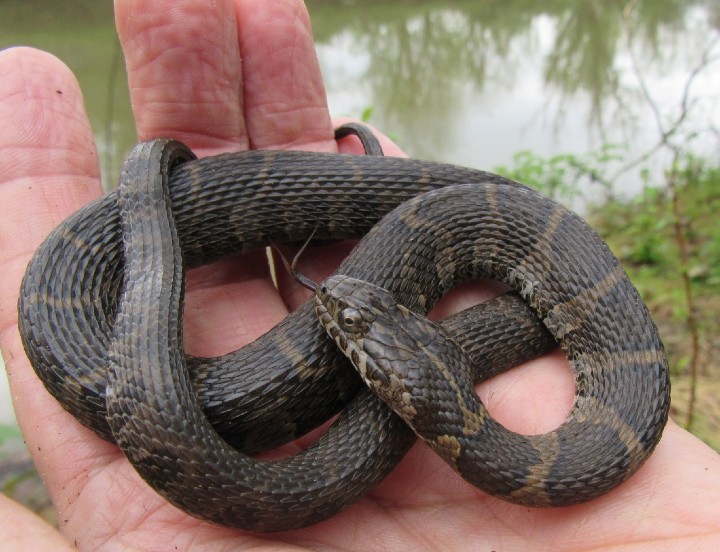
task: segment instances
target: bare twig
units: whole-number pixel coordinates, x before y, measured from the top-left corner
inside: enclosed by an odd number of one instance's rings
[[[623,23],[625,30],[629,55],[633,71],[638,81],[642,93],[654,116],[656,124],[661,135],[665,135],[661,111],[651,94],[648,88],[643,75],[640,69],[638,60],[633,46],[634,38],[634,27],[631,19],[635,4],[635,0],[630,0],[625,7],[623,11]]]
[[[677,173],[681,155],[676,151],[670,171],[667,176],[666,182],[672,204],[674,232],[680,259],[680,269],[687,312],[686,321],[691,340],[691,347],[689,364],[690,382],[690,391],[685,426],[686,430],[691,430],[693,425],[696,400],[698,375],[699,339],[692,284],[689,274],[689,254],[686,236],[686,231],[680,199],[680,195],[677,185]]]
[[[634,28],[631,16],[637,0],[630,0],[626,5],[623,11],[623,23],[627,40],[628,53],[633,72],[637,80],[643,97],[652,112],[659,136],[658,142],[638,156],[622,166],[613,174],[611,180],[617,179],[621,175],[643,163],[665,147],[677,152],[679,147],[670,142],[670,138],[677,133],[691,111],[691,90],[698,77],[714,63],[720,61],[720,56],[711,54],[720,41],[720,35],[712,40],[704,50],[698,63],[689,74],[684,86],[682,98],[680,104],[680,112],[675,120],[669,124],[664,123],[661,109],[655,100],[647,84],[634,48]]]

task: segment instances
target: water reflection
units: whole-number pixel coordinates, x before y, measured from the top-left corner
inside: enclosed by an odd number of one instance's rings
[[[414,3],[401,9],[374,2],[358,2],[331,10],[327,1],[309,1],[332,111],[356,115],[371,105],[374,111],[372,122],[394,134],[412,155],[486,168],[510,163],[513,152],[527,148],[542,155],[589,151],[608,141],[626,144],[632,155],[651,146],[658,137],[651,114],[630,72],[623,12],[628,3],[620,0],[455,2],[449,7],[443,3]],[[658,93],[659,109],[669,112],[677,108],[690,67],[698,61],[703,46],[717,33],[720,10],[716,2],[637,1],[631,14],[635,44],[645,76]],[[718,88],[718,71],[697,82],[699,95]],[[695,130],[706,125],[702,111],[696,111]],[[708,136],[707,143],[698,146],[717,148],[717,138]]]

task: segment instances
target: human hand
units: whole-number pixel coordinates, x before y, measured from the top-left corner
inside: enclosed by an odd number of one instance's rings
[[[76,82],[65,66],[49,55],[25,48],[0,52],[0,195],[4,209],[0,222],[0,343],[7,366],[16,412],[30,450],[56,505],[61,533],[79,548],[98,550],[125,547],[135,549],[350,549],[373,550],[412,549],[580,549],[636,546],[656,550],[666,541],[671,549],[709,547],[720,538],[720,457],[671,422],[654,454],[635,476],[612,492],[588,504],[552,510],[530,509],[508,504],[470,487],[422,444],[416,445],[396,470],[367,497],[330,520],[302,530],[260,536],[222,528],[194,519],[170,506],[141,480],[116,446],[104,442],[78,423],[49,396],[27,362],[18,336],[16,307],[19,283],[31,254],[51,229],[72,212],[101,193],[97,152]],[[214,3],[119,0],[115,3],[118,28],[126,57],[139,140],[168,135],[184,141],[200,156],[248,148],[359,152],[358,144],[349,139],[336,144],[329,115],[305,8],[299,0],[239,0]],[[278,294],[271,281],[263,252],[196,270],[189,274],[185,333],[187,352],[209,356],[241,347],[276,324],[305,297],[285,281]],[[518,432],[548,431],[560,423],[572,403],[573,386],[562,358],[556,353],[502,375],[481,387],[481,396],[497,419]],[[59,548],[62,537],[1,496],[0,511],[12,517],[0,526],[0,542]],[[303,256],[303,269],[316,279],[330,272],[345,251],[339,246],[311,249]],[[445,305],[460,306],[473,295],[486,295],[486,289],[465,290]],[[386,155],[401,154],[397,147],[381,136]]]

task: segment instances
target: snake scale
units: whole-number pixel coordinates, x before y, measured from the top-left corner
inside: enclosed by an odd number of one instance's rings
[[[259,531],[291,530],[324,520],[360,498],[395,467],[416,436],[376,395],[367,390],[342,353],[352,355],[347,334],[326,336],[334,331],[321,311],[347,313],[347,299],[322,293],[348,284],[377,299],[390,312],[405,311],[407,329],[380,341],[396,352],[400,337],[422,327],[441,337],[415,338],[431,357],[441,348],[461,357],[462,376],[430,375],[428,395],[444,396],[438,385],[451,385],[459,406],[436,409],[430,437],[415,428],[463,476],[491,494],[531,506],[574,504],[600,495],[633,474],[658,443],[670,409],[668,369],[662,345],[645,305],[606,246],[577,215],[519,184],[478,170],[409,159],[283,151],[253,151],[196,160],[182,143],[159,139],[137,145],[124,164],[119,193],[110,193],[76,213],[57,228],[37,250],[23,280],[19,305],[20,331],[28,357],[50,393],[75,417],[105,439],[117,442],[145,480],[170,501],[194,516],[229,526]],[[182,348],[182,305],[185,269],[268,245],[304,241],[312,234],[321,241],[366,236],[316,295],[260,339],[233,353],[212,359],[186,356]],[[482,380],[553,347],[551,336],[565,349],[575,374],[576,398],[570,417],[557,431],[541,436],[517,436],[498,425],[458,383]],[[445,292],[464,280],[487,276],[507,282],[520,296],[500,296],[430,328],[423,317]],[[292,457],[267,463],[247,456],[293,439],[328,419],[344,406],[341,414],[318,443]]]

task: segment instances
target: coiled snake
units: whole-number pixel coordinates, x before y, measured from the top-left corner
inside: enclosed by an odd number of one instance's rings
[[[372,384],[388,379],[402,415],[466,479],[495,495],[530,506],[574,504],[600,495],[633,474],[658,443],[669,409],[668,369],[661,341],[644,304],[607,247],[578,216],[521,185],[477,170],[407,159],[281,151],[242,152],[198,160],[178,141],[155,140],[137,145],[124,165],[120,189],[87,206],[59,226],[36,251],[23,281],[19,306],[21,336],[29,358],[48,390],[81,422],[120,446],[142,476],[168,500],[193,515],[225,525],[259,531],[291,529],[322,521],[361,497],[394,468],[416,438],[402,420],[362,385],[326,329]],[[186,357],[182,349],[182,306],[184,270],[237,252],[309,238],[337,239],[361,236],[370,232],[314,297],[263,337],[236,352],[213,359]],[[556,431],[542,436],[520,436],[507,431],[489,417],[468,385],[554,346],[538,318],[565,350],[575,373],[576,400],[568,420]],[[449,288],[476,276],[503,280],[521,294],[530,308],[514,296],[502,297],[461,314],[438,327],[421,318]],[[246,455],[292,440],[325,420],[350,402],[319,443],[292,457],[274,462],[257,461]],[[404,356],[406,381],[381,371]],[[346,314],[361,312],[364,334],[350,331]],[[400,313],[404,327],[388,331],[382,318]],[[448,360],[459,365],[461,375],[452,375]],[[407,348],[411,343],[423,350],[417,357]],[[429,422],[419,418],[428,409]]]

